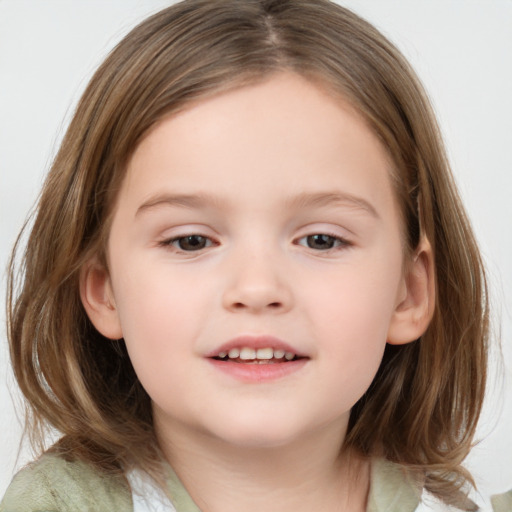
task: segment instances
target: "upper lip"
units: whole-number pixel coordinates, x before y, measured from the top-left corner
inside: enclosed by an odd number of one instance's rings
[[[234,348],[241,348],[246,347],[254,349],[269,348],[276,350],[281,350],[292,353],[299,357],[307,357],[307,355],[301,352],[294,347],[276,337],[268,335],[241,335],[243,336],[238,336],[228,341],[206,354],[206,357],[212,358],[218,356],[219,353],[224,352],[228,352]]]

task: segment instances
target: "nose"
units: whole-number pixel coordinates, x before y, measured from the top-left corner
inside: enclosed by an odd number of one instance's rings
[[[269,254],[260,254],[256,255],[253,253],[236,261],[229,262],[227,271],[228,281],[223,294],[223,307],[233,312],[242,312],[261,313],[265,312],[280,313],[288,311],[292,306],[292,294],[286,274],[284,266],[279,263],[276,258]]]

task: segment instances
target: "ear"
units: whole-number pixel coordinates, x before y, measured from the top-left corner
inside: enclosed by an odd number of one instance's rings
[[[82,303],[90,320],[99,332],[104,336],[110,339],[119,339],[123,337],[121,326],[114,298],[110,277],[107,269],[95,257],[82,267],[80,274],[80,295]]]
[[[388,333],[388,343],[396,345],[409,343],[419,338],[426,330],[434,314],[435,300],[434,260],[432,248],[428,240],[424,236],[415,252],[411,262],[407,262],[399,295]]]

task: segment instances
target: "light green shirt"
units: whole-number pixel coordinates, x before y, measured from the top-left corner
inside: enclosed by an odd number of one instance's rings
[[[68,462],[58,456],[47,454],[18,473],[13,480],[0,506],[0,512],[133,512],[132,492],[123,478],[102,474],[83,462]],[[372,464],[371,484],[368,500],[367,512],[413,512],[420,502],[421,488],[409,478],[406,472],[399,465],[383,460],[375,460]],[[167,483],[176,512],[201,512],[174,472],[169,468]]]
[[[512,512],[512,489],[510,491],[504,494],[497,495],[492,497],[491,500],[492,505],[495,512]]]

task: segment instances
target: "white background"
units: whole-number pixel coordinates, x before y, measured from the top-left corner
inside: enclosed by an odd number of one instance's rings
[[[405,53],[423,80],[437,111],[457,180],[474,226],[489,270],[495,321],[495,340],[502,338],[504,364],[491,367],[492,380],[478,436],[483,440],[473,451],[468,461],[483,494],[495,493],[512,487],[512,0],[348,0],[339,2],[369,19]],[[4,323],[5,268],[10,249],[21,226],[36,197],[75,104],[89,77],[109,49],[132,27],[145,16],[171,3],[160,0],[0,0],[0,264],[1,268],[0,393],[0,497],[4,492],[15,469],[27,461],[26,451],[17,459],[21,430],[12,400],[17,391],[9,369]]]

